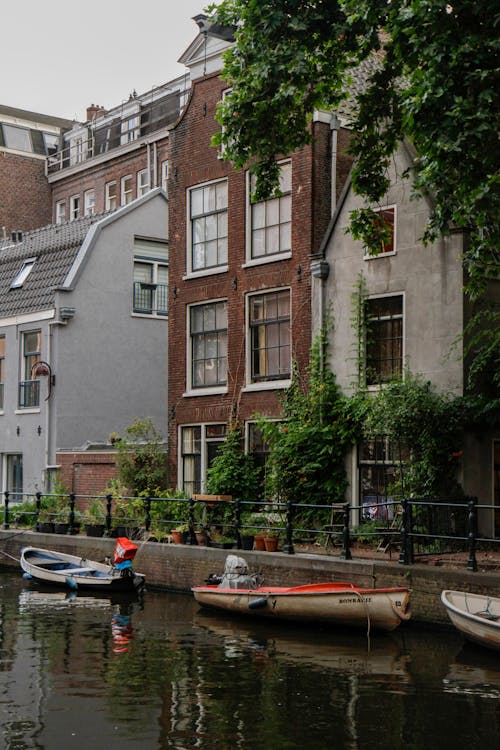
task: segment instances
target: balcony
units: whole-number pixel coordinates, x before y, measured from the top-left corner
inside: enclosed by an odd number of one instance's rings
[[[19,408],[31,408],[38,407],[40,402],[40,384],[39,380],[29,380],[27,381],[23,381],[19,383]]]
[[[166,316],[168,313],[168,286],[165,284],[156,284],[140,282],[134,282],[133,289],[133,309],[134,313],[156,316]]]

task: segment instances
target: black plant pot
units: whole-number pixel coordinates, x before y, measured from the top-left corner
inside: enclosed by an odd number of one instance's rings
[[[105,529],[105,524],[86,524],[85,527],[85,532],[87,536],[94,537],[103,537]]]
[[[54,525],[54,532],[57,534],[67,534],[69,529],[69,523],[65,522],[55,522]]]
[[[241,548],[244,550],[252,550],[254,545],[254,536],[252,535],[241,535]]]
[[[38,522],[37,525],[37,531],[41,533],[54,533],[54,523],[52,522]]]

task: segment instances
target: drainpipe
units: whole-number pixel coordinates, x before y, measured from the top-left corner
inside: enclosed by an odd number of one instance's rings
[[[338,130],[340,126],[340,122],[335,113],[332,113],[330,121],[331,139],[331,216],[334,212],[336,207],[336,178],[337,164]]]
[[[150,144],[148,143],[146,144],[147,154],[147,163],[148,183],[151,189],[152,187],[152,180],[151,161]]]
[[[156,140],[153,144],[153,185],[152,185],[155,189],[158,185],[158,168],[157,170],[158,163],[157,158],[158,160],[157,151],[157,145]]]

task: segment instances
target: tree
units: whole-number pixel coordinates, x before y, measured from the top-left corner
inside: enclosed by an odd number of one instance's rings
[[[125,436],[115,442],[118,453],[117,461],[119,482],[137,495],[156,494],[168,486],[167,459],[164,443],[160,434],[149,417],[142,419],[136,419],[125,431]]]
[[[268,197],[278,185],[277,153],[287,154],[311,141],[310,119],[315,108],[334,108],[347,96],[350,69],[361,64],[368,73],[366,88],[356,99],[352,120],[353,190],[373,205],[382,199],[388,187],[387,167],[398,142],[406,137],[417,152],[412,172],[415,192],[432,197],[433,210],[423,238],[426,243],[459,227],[468,236],[463,261],[470,295],[480,295],[486,279],[497,277],[500,270],[498,217],[500,213],[498,162],[498,7],[494,0],[464,0],[448,4],[443,0],[225,0],[213,8],[215,23],[235,27],[235,45],[225,53],[223,76],[233,89],[220,105],[218,118],[223,127],[214,142],[223,144],[224,154],[238,168],[249,166],[257,177],[256,198]],[[374,245],[374,215],[370,206],[352,215],[351,231],[369,247]]]

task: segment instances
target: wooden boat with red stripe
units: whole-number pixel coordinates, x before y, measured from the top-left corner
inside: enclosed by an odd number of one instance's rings
[[[234,613],[273,619],[278,619],[353,627],[362,627],[390,631],[398,627],[402,621],[409,620],[411,615],[409,607],[411,591],[405,587],[385,588],[366,588],[343,582],[326,582],[309,584],[293,587],[268,586],[264,585],[254,588],[226,588],[216,585],[193,587],[192,591],[197,602],[201,605]]]

